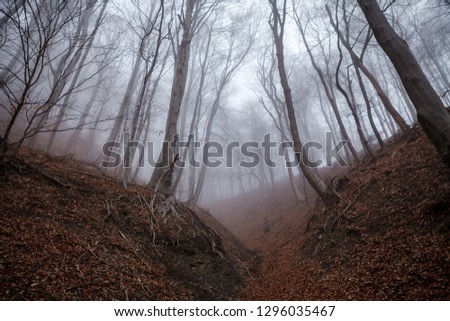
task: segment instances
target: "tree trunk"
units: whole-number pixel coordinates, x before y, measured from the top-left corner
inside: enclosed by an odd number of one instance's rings
[[[104,1],[100,12],[96,20],[95,25],[91,33],[88,36],[88,30],[89,22],[94,10],[94,6],[90,5],[86,10],[82,17],[80,22],[83,28],[79,41],[79,48],[74,57],[74,59],[77,63],[78,67],[72,79],[66,95],[65,96],[62,105],[59,109],[57,119],[55,125],[55,131],[52,131],[47,142],[46,151],[49,152],[52,146],[59,127],[60,126],[64,116],[72,94],[78,82],[82,70],[93,43],[96,34],[100,26],[108,2]],[[84,52],[81,49],[85,47]]]
[[[308,163],[307,157],[303,157],[303,145],[300,139],[297,124],[291,90],[289,85],[284,62],[284,49],[283,42],[284,26],[286,14],[286,0],[284,4],[283,12],[281,17],[276,4],[275,0],[269,0],[272,7],[272,21],[269,22],[273,33],[275,44],[279,75],[285,99],[290,128],[293,140],[295,154],[303,173],[310,184],[319,195],[325,204],[333,204],[339,200],[335,193],[311,168]]]
[[[205,130],[205,134],[204,143],[210,142],[210,138],[213,122],[216,115],[220,105],[220,100],[223,88],[226,85],[222,82],[219,86],[218,93],[217,91],[216,97],[213,103],[212,110]],[[202,189],[207,167],[202,161],[198,180],[192,199],[188,200],[194,204],[198,204]]]
[[[355,161],[358,162],[359,158],[355,149],[349,137],[346,129],[343,123],[341,115],[335,99],[334,94],[332,91],[331,85],[327,82],[326,77],[324,73],[317,64],[307,41],[304,30],[301,24],[299,19],[297,23],[305,46],[309,57],[313,67],[317,73],[324,89],[327,98],[331,106],[337,121],[343,139],[348,142],[346,146],[348,146]]]
[[[129,144],[139,138],[138,133],[139,121],[144,103],[144,98],[148,90],[149,83],[157,64],[159,57],[160,48],[164,38],[163,34],[164,12],[164,1],[161,0],[160,6],[156,14],[155,20],[152,24],[151,31],[155,29],[156,22],[159,18],[159,26],[157,29],[157,33],[156,46],[150,62],[149,56],[145,60],[145,69],[143,81],[142,81],[136,105],[134,109],[131,126],[130,140],[124,147],[124,158],[125,162],[128,162],[129,167],[123,167],[124,170],[122,183],[126,189],[131,172],[135,154],[136,152],[136,148],[131,149]],[[151,15],[148,20],[152,20]],[[143,51],[139,53],[143,56]]]
[[[298,202],[302,202],[306,200],[305,197],[300,191],[297,185],[295,178],[295,176],[292,170],[292,167],[288,167],[287,169],[290,182],[296,198]],[[288,150],[286,149],[284,152],[285,160],[287,162],[285,163],[290,162]]]
[[[339,78],[340,68],[342,63],[343,57],[342,51],[340,46],[340,42],[338,39],[338,43],[339,59],[338,64],[336,68],[335,76],[336,82],[336,86],[339,91],[344,97],[349,108],[351,112],[357,128],[357,132],[360,139],[362,145],[370,156],[374,158],[374,154],[365,136],[361,126],[361,122],[357,113],[356,107],[351,101],[349,96],[340,83]],[[351,85],[351,81],[349,81],[350,87]]]
[[[145,142],[145,144],[149,141],[150,129],[151,122],[153,110],[153,103],[156,92],[160,82],[163,76],[167,62],[170,51],[170,49],[167,49],[162,61],[159,72],[153,81],[153,85],[151,90],[148,94],[146,101],[147,106],[145,111],[145,115],[141,118],[138,131],[136,137],[142,138],[142,142]],[[142,169],[141,167],[137,167],[135,172],[133,176],[133,181],[137,178]],[[139,163],[144,162],[144,153],[140,153],[139,158]]]
[[[176,144],[177,125],[182,102],[186,85],[187,76],[189,65],[189,60],[192,34],[191,33],[193,14],[195,0],[187,0],[183,24],[183,33],[181,43],[178,49],[175,66],[170,102],[162,151],[159,156],[158,163],[155,168],[149,183],[149,186],[154,188],[158,187],[161,192],[168,194],[172,194],[172,177],[173,175],[170,164],[175,161],[174,148],[170,144]]]
[[[131,101],[136,88],[137,81],[139,77],[139,74],[143,60],[142,53],[145,49],[147,41],[145,36],[141,41],[136,59],[134,63],[133,69],[129,80],[127,86],[124,96],[121,103],[117,117],[115,119],[112,129],[108,138],[108,141],[115,141],[120,131],[123,127],[125,122]],[[152,29],[153,20],[149,16],[145,30],[149,30]]]
[[[193,148],[193,144],[197,137],[194,133],[198,127],[199,120],[203,101],[203,91],[205,83],[207,72],[207,61],[209,57],[213,28],[209,28],[206,46],[203,50],[203,56],[200,62],[200,78],[195,100],[193,113],[189,129],[188,136],[188,145],[181,160],[185,160],[189,156],[189,164],[193,164],[195,160],[195,149]],[[189,174],[188,187],[188,200],[192,198],[193,196],[195,184],[195,168],[194,165]],[[173,189],[176,189],[183,174],[184,167],[180,167],[173,185]]]
[[[427,52],[428,56],[431,60],[435,66],[437,71],[441,77],[442,81],[443,85],[444,83],[445,88],[450,89],[450,82],[447,74],[443,69],[443,67],[436,57],[436,55],[431,52],[430,48],[427,44],[426,40],[421,32],[416,25],[413,25],[413,27],[422,42],[424,46],[425,51]]]
[[[372,108],[372,106],[367,93],[358,65],[354,64],[355,71],[361,91],[366,107],[368,115],[369,122],[380,147],[384,147],[384,142],[377,128],[373,119]]]
[[[439,96],[432,87],[408,45],[395,31],[391,26],[375,0],[358,0],[358,3],[364,14],[373,32],[376,39],[395,67],[409,96],[417,111],[418,115],[418,120],[425,133],[440,153],[450,176],[450,116]]]
[[[78,121],[74,131],[69,138],[65,147],[65,151],[68,152],[70,149],[74,153],[78,153],[77,149],[81,132],[86,123],[86,120],[91,113],[92,108],[97,97],[98,93],[101,89],[101,85],[104,79],[104,72],[100,72],[96,84],[92,90],[91,95],[87,103],[86,103],[82,113]]]
[[[389,99],[385,93],[377,80],[373,75],[366,67],[361,59],[356,54],[353,50],[352,46],[348,43],[337,25],[334,21],[330,10],[327,4],[326,9],[328,13],[330,21],[338,36],[341,40],[344,46],[349,52],[354,63],[358,65],[359,69],[363,72],[374,88],[386,109],[391,115],[402,131],[402,132],[406,132],[409,128],[406,122],[393,106]]]

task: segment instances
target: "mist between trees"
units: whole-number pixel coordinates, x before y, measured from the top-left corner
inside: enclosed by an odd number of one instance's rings
[[[303,199],[310,186],[327,204],[339,201],[329,183],[330,173],[323,168],[331,164],[335,174],[341,166],[358,164],[367,154],[371,157],[393,136],[407,134],[411,126],[418,122],[450,169],[450,117],[445,107],[450,105],[450,7],[447,1],[344,1],[269,0],[264,1],[176,0],[141,1],[101,0],[45,1],[7,0],[0,3],[0,158],[4,163],[24,145],[94,164],[107,174],[116,177],[126,188],[130,183],[143,184],[186,201],[199,204],[240,196],[257,189],[271,197],[276,182],[287,180],[298,199]],[[195,148],[199,146],[221,146],[225,163],[239,164],[258,159],[253,166],[222,166],[212,169],[204,159],[210,148]],[[292,142],[292,147],[264,153],[264,136],[268,133],[278,148],[284,142]],[[295,166],[266,166],[266,156],[275,154],[284,164],[295,161]],[[340,158],[330,162],[327,146],[339,146],[345,140]],[[152,142],[151,157],[134,146],[135,142]],[[128,166],[99,166],[110,160],[107,156],[126,161]],[[119,142],[121,152],[113,152],[104,142]],[[229,144],[240,144],[236,151],[227,154]],[[151,159],[154,166],[139,166]],[[183,163],[199,166],[177,166]]]
[[[293,142],[280,142],[279,144],[271,139],[270,133],[265,135],[263,142],[249,141],[241,143],[237,141],[229,142],[225,145],[217,141],[209,141],[202,145],[193,139],[194,134],[190,134],[186,142],[179,141],[177,134],[174,142],[163,142],[163,144],[171,144],[170,148],[174,149],[174,155],[180,155],[185,148],[187,161],[177,159],[174,163],[176,168],[185,168],[187,165],[198,168],[202,165],[211,168],[217,168],[223,165],[228,168],[233,168],[235,160],[233,154],[234,150],[243,157],[237,165],[246,168],[258,167],[262,162],[266,166],[275,168],[277,165],[276,158],[284,158],[284,166],[294,168],[299,166],[298,158],[308,167],[333,166],[335,161],[340,167],[349,167],[343,157],[339,153],[348,141],[341,141],[333,147],[332,132],[326,132],[325,147],[319,142],[312,141],[304,143],[299,157],[294,157],[292,161],[285,159],[284,155],[286,150],[293,147]],[[132,166],[130,158],[124,159],[122,155],[131,155],[131,149],[136,149],[139,155],[137,167],[142,168],[146,167],[144,159],[147,155],[147,164],[152,167],[170,168],[171,163],[161,164],[154,160],[154,155],[159,149],[155,148],[154,142],[143,143],[135,141],[129,141],[129,134],[124,132],[122,142],[106,142],[102,148],[102,154],[109,160],[103,160],[100,166],[106,168],[123,166],[127,168]],[[326,161],[312,156],[313,151],[323,151]],[[201,163],[195,160],[197,149],[201,149]],[[129,150],[121,153],[121,146],[126,146]],[[189,149],[191,143],[194,147]],[[143,153],[144,157],[139,156]]]

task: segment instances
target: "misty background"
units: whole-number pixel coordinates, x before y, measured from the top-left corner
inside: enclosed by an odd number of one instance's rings
[[[197,142],[217,141],[224,145],[230,142],[262,141],[268,132],[277,143],[292,140],[278,68],[277,54],[270,24],[273,13],[268,1],[167,0],[141,1],[97,0],[49,1],[5,0],[0,3],[0,123],[3,145],[15,150],[22,145],[93,164],[105,173],[120,180],[125,184],[150,184],[154,169],[137,167],[141,156],[147,165],[146,153],[140,154],[122,144],[120,153],[131,160],[131,168],[104,169],[98,166],[104,157],[101,147],[108,141],[121,141],[124,131],[135,141],[155,143],[155,159],[159,155],[172,121],[181,141],[187,141],[190,134]],[[342,140],[349,141],[341,154],[349,164],[357,164],[365,154],[373,153],[395,134],[416,122],[416,112],[393,66],[376,41],[359,6],[351,1],[316,1],[288,0],[284,40],[284,61],[292,93],[299,134],[303,142],[316,141],[325,145],[326,132],[332,132],[335,145]],[[236,150],[231,156],[236,159],[232,168],[185,167],[173,169],[172,190],[177,199],[208,207],[217,202],[236,197],[245,197],[254,192],[275,198],[277,182],[288,182],[299,201],[314,195],[299,168],[286,168],[285,161],[294,158],[293,149],[286,149],[284,157],[272,156],[278,166],[271,168],[262,162],[257,167],[245,168],[238,165],[245,157]],[[397,32],[409,45],[432,85],[446,106],[450,106],[450,39],[450,6],[444,1],[379,1],[385,15]],[[181,153],[180,158],[194,157],[198,162],[202,159],[201,148],[195,153]],[[319,151],[311,157],[324,159],[325,155]],[[389,104],[395,109],[396,114],[389,112]]]

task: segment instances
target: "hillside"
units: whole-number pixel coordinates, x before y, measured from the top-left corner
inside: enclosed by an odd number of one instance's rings
[[[335,180],[342,202],[337,206],[327,209],[319,202],[296,205],[287,189],[279,189],[279,203],[274,206],[272,202],[262,199],[247,205],[245,213],[226,216],[223,212],[220,216],[224,224],[234,230],[247,246],[258,250],[261,256],[259,271],[254,279],[248,280],[247,285],[238,297],[248,300],[450,300],[450,241],[448,229],[448,220],[450,213],[450,190],[444,169],[434,149],[417,127],[408,137],[398,137],[389,142],[387,147],[379,151],[377,158],[373,160],[365,159],[361,165]]]
[[[198,210],[193,210],[179,203],[170,203],[143,187],[132,186],[127,191],[117,182],[103,175],[96,169],[88,165],[27,150],[23,150],[19,156],[10,160],[2,170],[0,181],[0,299],[6,300],[230,300],[248,273],[245,263],[249,256],[241,244],[208,213]]]
[[[276,197],[272,199],[254,192],[244,198],[226,201],[210,209],[217,219],[204,210],[169,201],[145,187],[132,186],[126,191],[120,184],[89,165],[24,149],[1,169],[0,188],[0,282],[2,300],[227,300],[232,299],[255,300],[449,300],[450,242],[448,227],[450,203],[450,188],[443,168],[434,149],[416,127],[407,137],[395,137],[380,151],[375,159],[366,158],[357,166],[332,180],[342,200],[337,206],[327,208],[310,196],[309,203],[297,204],[288,184],[283,182],[278,185]]]

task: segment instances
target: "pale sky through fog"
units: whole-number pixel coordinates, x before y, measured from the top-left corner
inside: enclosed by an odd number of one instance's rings
[[[259,97],[254,88],[259,88],[256,75],[257,60],[258,52],[256,51],[259,46],[255,44],[252,54],[246,60],[244,64],[237,73],[229,85],[227,90],[230,94],[226,99],[227,107],[239,110],[245,109],[250,101],[258,101]],[[271,39],[272,37],[268,22],[270,15],[270,8],[268,0],[257,1],[257,0],[231,0],[224,1],[227,5],[225,10],[236,11],[243,11],[251,7],[260,19],[258,31],[258,41],[262,41],[266,42],[268,38]],[[288,15],[284,40],[285,54],[287,56],[291,54],[300,52],[300,48],[299,35],[293,22]]]
[[[249,100],[257,99],[253,89],[256,78],[254,66],[254,60],[251,53],[228,86],[227,90],[230,94],[225,98],[225,102],[228,108],[240,110],[244,109]],[[255,14],[260,15],[260,9],[266,1],[244,0],[224,0],[225,10],[229,11],[233,13],[243,12],[252,6],[255,10]],[[265,21],[261,21],[261,29],[262,25]]]

